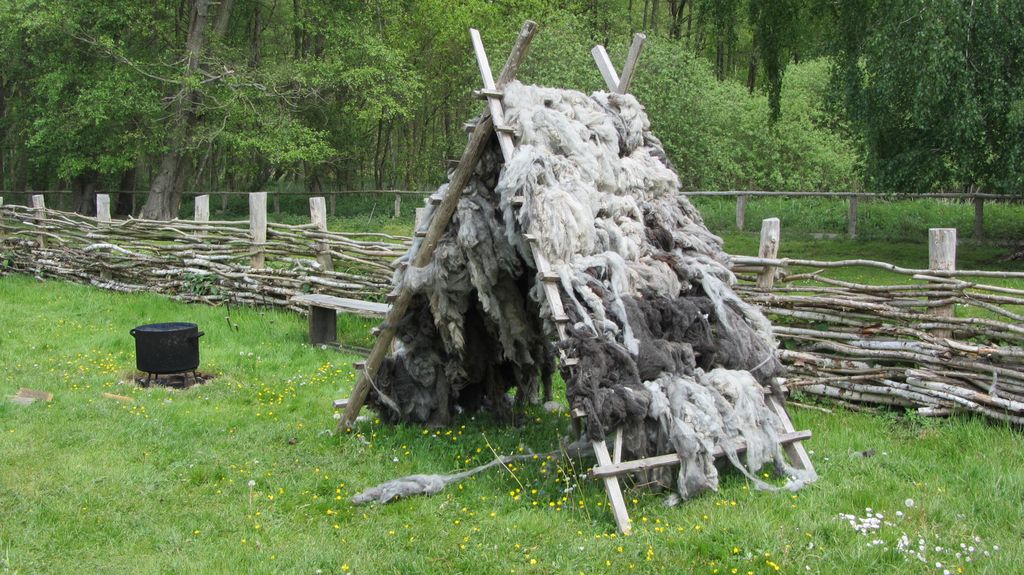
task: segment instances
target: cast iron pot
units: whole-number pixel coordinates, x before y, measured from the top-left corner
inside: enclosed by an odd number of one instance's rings
[[[163,374],[197,370],[199,363],[199,338],[205,334],[199,331],[197,325],[192,323],[160,323],[139,326],[129,332],[135,338],[136,350],[136,364],[139,371],[155,374]]]

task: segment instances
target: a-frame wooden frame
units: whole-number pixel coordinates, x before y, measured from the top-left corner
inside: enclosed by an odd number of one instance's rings
[[[495,82],[479,31],[471,28],[470,35],[483,84],[479,94],[487,100],[487,110],[473,128],[468,144],[450,180],[448,188],[432,215],[427,231],[415,234],[423,239],[410,264],[420,268],[430,263],[439,241],[454,214],[459,199],[492,135],[496,133],[505,162],[509,162],[516,151],[511,128],[505,125],[502,102],[504,85],[512,81],[536,31],[536,23],[527,20],[499,77]],[[678,456],[668,455],[622,463],[622,429],[616,429],[614,444],[614,457],[609,451],[605,440],[591,442],[598,464],[591,471],[592,476],[604,482],[618,530],[628,535],[632,529],[618,477],[635,471],[679,463]],[[377,372],[395,337],[395,327],[405,314],[412,299],[412,291],[400,286],[367,360],[359,365],[360,376],[347,402],[337,402],[346,407],[338,426],[343,429],[351,427],[365,401]],[[558,285],[558,276],[552,270],[548,259],[529,230],[524,230],[545,295],[559,339],[565,340],[568,318],[564,311]],[[603,46],[596,46],[591,52],[611,92],[624,94],[628,91],[645,39],[644,34],[635,34],[621,77],[617,74]],[[798,441],[811,437],[809,432],[795,433],[782,405],[769,396],[769,405],[784,423],[786,434],[781,438],[795,467],[810,469],[810,462]],[[575,358],[560,356],[560,362],[571,369],[577,363]],[[521,198],[512,198],[513,209],[521,209],[524,204]]]

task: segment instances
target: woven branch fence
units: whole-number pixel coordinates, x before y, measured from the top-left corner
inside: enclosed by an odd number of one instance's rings
[[[408,249],[411,238],[372,233],[339,233],[327,231],[324,198],[310,198],[311,224],[287,225],[267,222],[265,193],[251,194],[249,221],[209,221],[208,197],[197,198],[195,220],[152,221],[139,219],[111,220],[109,197],[99,196],[96,218],[46,209],[42,195],[33,196],[33,206],[0,205],[0,269],[88,284],[120,292],[155,292],[186,302],[227,303],[290,307],[289,299],[295,295],[313,292],[366,300],[382,300],[391,287],[392,263]]]
[[[929,269],[910,269],[870,260],[825,261],[778,259],[779,221],[774,218],[763,221],[759,257],[734,256],[734,269],[741,279],[738,291],[745,300],[760,307],[770,318],[781,344],[780,356],[789,369],[788,388],[858,406],[866,404],[914,408],[924,415],[939,416],[965,410],[1016,424],[1024,424],[1024,290],[1012,285],[1024,286],[1024,272],[960,271],[955,269],[956,229],[930,229]],[[893,285],[869,285],[833,278],[838,270],[873,267],[894,273]]]
[[[929,268],[910,269],[870,260],[822,261],[777,258],[780,236],[779,220],[773,218],[763,221],[759,257],[734,256],[734,268],[740,279],[737,292],[770,315],[781,343],[780,357],[790,370],[786,383],[791,389],[853,405],[878,405],[917,409],[922,415],[941,416],[964,410],[1015,424],[1024,424],[1024,273],[955,270],[956,229],[931,230]],[[392,262],[406,251],[411,238],[378,234],[346,234],[327,231],[324,198],[311,198],[311,224],[300,225],[267,224],[265,194],[251,194],[249,221],[208,221],[208,198],[197,198],[196,220],[161,222],[134,219],[111,221],[107,196],[99,196],[97,218],[45,209],[42,196],[33,197],[33,207],[0,204],[0,269],[72,281],[123,292],[156,292],[187,302],[230,303],[291,307],[288,299],[297,294],[313,292],[381,302],[391,287]],[[868,285],[833,277],[843,269],[881,268],[904,278],[890,285]]]

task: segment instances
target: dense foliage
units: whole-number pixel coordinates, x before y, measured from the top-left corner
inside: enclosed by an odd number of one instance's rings
[[[1006,1],[752,0],[522,0],[449,2],[445,0],[151,0],[1,0],[0,11],[0,190],[72,188],[78,209],[89,211],[96,190],[150,189],[164,201],[146,203],[146,215],[168,218],[185,190],[432,188],[444,178],[445,159],[459,155],[465,140],[462,124],[483,107],[469,93],[480,85],[466,30],[479,27],[498,71],[522,20],[534,19],[542,26],[520,75],[522,80],[589,91],[604,88],[588,52],[596,42],[607,45],[614,61],[621,65],[633,32],[644,31],[649,39],[634,86],[688,188],[912,191],[980,188],[1011,193],[1021,187],[1024,161],[1024,6]]]

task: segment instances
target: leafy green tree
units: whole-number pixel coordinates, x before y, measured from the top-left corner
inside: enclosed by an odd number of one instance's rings
[[[868,186],[886,192],[917,192],[952,189],[984,189],[992,191],[1019,191],[1024,183],[1024,65],[1024,3],[993,0],[962,2],[901,0],[888,2],[858,0],[838,5],[834,38],[835,84],[841,87],[847,112],[864,143]]]

